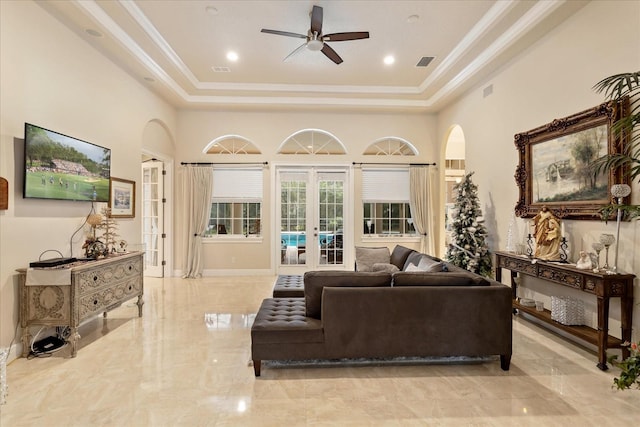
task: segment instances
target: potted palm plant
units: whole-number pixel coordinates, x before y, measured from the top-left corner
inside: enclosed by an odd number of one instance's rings
[[[597,83],[593,88],[599,93],[603,93],[608,101],[619,103],[628,97],[630,101],[629,110],[612,125],[613,136],[627,142],[620,153],[605,156],[597,160],[594,165],[596,174],[614,168],[620,168],[627,173],[632,182],[636,180],[640,185],[640,71],[618,74],[606,78]],[[628,389],[634,386],[640,389],[640,344],[627,342],[622,345],[629,346],[630,356],[621,361],[617,361],[617,356],[610,356],[608,361],[622,370],[619,377],[614,378],[614,387],[620,390]],[[640,205],[622,205],[619,198],[618,204],[614,202],[603,207],[601,212],[604,219],[608,219],[613,212],[620,210],[629,218],[640,218]]]
[[[594,91],[604,94],[606,100],[616,104],[621,104],[628,97],[630,101],[629,110],[613,123],[611,130],[616,139],[626,141],[621,152],[601,157],[593,164],[596,175],[611,169],[620,168],[627,174],[631,181],[637,180],[640,185],[640,71],[636,71],[608,76],[594,86]],[[606,219],[610,218],[614,212],[620,209],[628,219],[635,218],[640,218],[640,205],[622,205],[615,202],[605,206],[601,210],[602,217]]]

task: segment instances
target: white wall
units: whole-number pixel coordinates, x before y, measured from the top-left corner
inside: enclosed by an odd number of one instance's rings
[[[85,231],[79,231],[74,240],[72,255],[69,242],[73,234],[82,224],[91,207],[90,203],[22,199],[22,143],[25,121],[112,149],[112,176],[140,182],[141,140],[146,124],[154,119],[161,120],[175,135],[176,115],[174,109],[105,58],[75,34],[67,29],[35,3],[28,1],[1,1],[0,6],[0,159],[0,175],[9,180],[9,209],[0,213],[0,346],[5,347],[12,341],[18,320],[18,281],[15,269],[26,267],[45,250],[57,249],[67,256],[80,256]],[[135,219],[118,220],[119,234],[128,241],[139,242],[141,225],[138,211]],[[140,206],[140,191],[135,205]],[[103,205],[97,204],[98,211]],[[158,150],[166,151],[164,146]]]
[[[467,171],[475,171],[473,178],[479,189],[481,202],[492,238],[493,250],[504,250],[510,223],[518,196],[518,189],[513,177],[518,160],[518,154],[513,143],[514,135],[597,105],[604,101],[603,97],[592,90],[592,86],[602,78],[616,73],[636,71],[640,68],[640,2],[633,1],[597,2],[590,3],[535,45],[457,102],[440,113],[438,117],[438,141],[445,141],[448,129],[455,124],[460,124],[465,134]],[[610,221],[564,221],[570,245],[571,257],[574,261],[579,250],[588,249],[603,231],[615,232],[615,224]],[[622,224],[621,231],[619,264],[622,270],[640,275],[640,221]],[[550,295],[568,295],[584,298],[589,314],[588,322],[593,326],[595,319],[595,299],[576,291],[531,280],[524,280],[531,297],[544,300],[550,306]],[[611,303],[612,316],[616,319],[611,323],[612,333],[619,335],[620,304]],[[634,332],[637,340],[640,326],[640,305],[636,304],[634,310]],[[633,203],[640,203],[640,183],[633,184]],[[483,99],[483,87],[493,84],[493,94]],[[519,234],[526,228],[525,221],[518,219],[516,224]],[[636,278],[636,302],[640,302],[640,294]]]

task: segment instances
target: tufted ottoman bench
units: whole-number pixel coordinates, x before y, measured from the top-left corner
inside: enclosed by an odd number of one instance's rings
[[[296,354],[301,344],[317,345],[322,346],[324,335],[321,320],[305,317],[305,298],[271,298],[264,300],[257,314],[251,329],[252,354],[255,376],[260,376],[261,360],[280,359],[297,359]]]
[[[276,280],[273,292],[273,298],[293,298],[304,297],[304,288],[303,275],[279,275]]]

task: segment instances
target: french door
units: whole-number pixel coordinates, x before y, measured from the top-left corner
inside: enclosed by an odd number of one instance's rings
[[[344,168],[312,167],[279,167],[277,171],[276,230],[276,249],[278,270],[280,274],[298,274],[306,270],[323,269],[341,269],[345,267],[349,253],[345,252],[346,244],[350,239],[350,233],[346,227],[351,223],[349,198],[348,169]]]
[[[142,241],[144,242],[145,252],[144,260],[145,262],[145,276],[154,277],[164,277],[164,211],[163,206],[164,196],[163,179],[163,162],[157,161],[142,163]]]

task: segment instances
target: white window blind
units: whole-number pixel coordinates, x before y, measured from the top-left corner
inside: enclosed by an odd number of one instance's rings
[[[380,202],[409,202],[410,184],[408,169],[363,169],[362,174],[362,198],[363,202],[375,203]]]
[[[253,201],[258,202],[262,201],[263,195],[263,170],[260,168],[243,169],[237,168],[232,169],[214,169],[213,176],[213,186],[212,199],[215,201]]]

